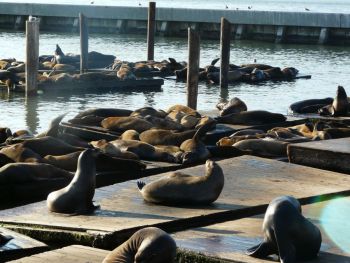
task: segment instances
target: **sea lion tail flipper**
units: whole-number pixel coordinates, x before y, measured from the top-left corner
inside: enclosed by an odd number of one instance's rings
[[[271,244],[265,241],[261,243],[248,249],[247,248],[246,254],[253,257],[260,258],[265,258],[270,255],[273,254],[273,250],[272,249]]]
[[[137,185],[140,191],[141,191],[146,184],[145,182],[141,181],[137,181]]]

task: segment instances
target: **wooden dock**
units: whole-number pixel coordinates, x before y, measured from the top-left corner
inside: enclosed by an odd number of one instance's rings
[[[176,233],[172,235],[176,241],[178,247],[177,256],[177,263],[187,263],[194,262],[199,263],[204,262],[208,263],[229,262],[251,263],[272,262],[271,259],[277,259],[274,256],[267,260],[253,258],[245,255],[245,250],[259,243],[262,239],[262,229],[263,215],[259,215],[254,217],[250,217],[209,226]],[[97,263],[102,261],[110,251],[78,245],[74,245],[24,258],[10,262],[25,263],[33,263],[48,262],[59,263],[64,262],[87,263],[85,262]],[[328,201],[304,206],[302,207],[304,216],[312,220],[312,222],[318,226],[322,234],[322,241],[321,250],[317,259],[307,262],[314,263],[350,263],[350,255],[349,251],[342,251],[332,240],[332,239],[324,229],[322,225],[321,215],[326,206],[332,206],[332,201]],[[342,221],[345,217],[341,217],[337,224],[343,224],[345,228],[348,223]],[[350,198],[341,198],[346,199],[349,203]]]
[[[9,228],[29,235],[40,240],[63,244],[69,244],[73,243],[111,249],[127,239],[137,230],[146,226],[158,226],[169,232],[178,231],[242,218],[263,213],[271,199],[281,195],[292,195],[301,200],[302,203],[310,203],[340,195],[350,195],[350,177],[346,175],[272,160],[249,156],[244,156],[236,158],[223,160],[218,162],[223,169],[225,176],[225,186],[218,200],[212,205],[192,208],[188,207],[169,207],[145,203],[137,188],[135,180],[97,189],[94,200],[102,207],[93,214],[85,216],[67,216],[48,212],[45,201],[11,209],[0,211],[0,223]],[[200,165],[195,167],[184,169],[183,172],[195,175],[203,175],[205,166]],[[163,174],[148,177],[144,179],[145,183],[161,178]]]
[[[194,262],[189,259],[205,258],[209,262],[227,262],[256,263],[271,262],[271,259],[277,260],[275,256],[265,260],[258,259],[245,255],[246,250],[262,241],[262,232],[263,214],[255,217],[251,217],[195,229],[187,231],[179,232],[173,235],[176,241],[178,247],[189,260],[181,262]],[[322,213],[327,206],[331,206],[333,201],[329,201],[308,205],[302,207],[303,215],[310,220],[321,229],[322,239],[321,251],[318,258],[307,262],[314,263],[350,263],[350,250],[346,251],[342,251],[336,243],[332,240],[333,236],[329,236],[322,223],[323,219],[321,217]],[[338,229],[341,229],[347,233],[347,228],[348,222],[343,220],[348,215],[340,216],[339,220],[330,223],[344,225]],[[342,198],[349,202],[350,198]],[[325,220],[332,220],[328,218]],[[200,260],[195,262],[202,262]]]
[[[0,262],[5,262],[9,260],[18,258],[38,253],[40,253],[50,249],[47,245],[43,243],[26,236],[4,228],[0,228],[0,232],[2,235],[9,236],[13,238],[9,242],[2,246],[0,246]]]
[[[288,145],[288,157],[290,162],[294,163],[318,168],[328,170],[350,174],[350,138],[339,138],[341,139],[336,139],[317,141],[296,144],[292,144]]]

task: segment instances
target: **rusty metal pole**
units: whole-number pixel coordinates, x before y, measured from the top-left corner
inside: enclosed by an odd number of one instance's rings
[[[39,65],[39,27],[40,19],[35,17],[30,16],[28,21],[26,21],[26,52],[25,75],[26,83],[25,92],[26,96],[36,95],[37,91],[37,77]]]
[[[81,13],[79,13],[80,31],[80,47],[81,51],[80,62],[80,71],[81,75],[87,68],[88,70],[88,41],[89,37],[88,30],[88,21],[86,16]]]
[[[194,109],[197,109],[198,85],[199,68],[200,48],[200,40],[199,33],[188,27],[188,49],[189,51],[188,56],[187,79],[187,106]]]
[[[227,88],[228,86],[228,73],[229,69],[230,53],[230,45],[231,29],[231,25],[229,21],[223,17],[221,19],[221,23],[220,44],[220,88]]]
[[[154,2],[149,2],[148,15],[148,19],[147,38],[147,60],[154,60],[154,44],[155,32],[155,28],[156,22],[155,24],[156,7],[156,3]]]

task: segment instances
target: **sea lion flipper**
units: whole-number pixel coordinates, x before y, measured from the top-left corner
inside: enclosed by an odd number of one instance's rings
[[[278,248],[280,260],[281,263],[292,263],[296,261],[296,251],[295,247],[291,241],[290,238],[285,231],[285,227],[282,226],[284,225],[277,224],[275,228],[275,235],[276,241]]]
[[[4,235],[0,234],[0,246],[2,246],[9,242],[9,241],[13,239],[13,237],[8,235]]]
[[[141,181],[137,181],[137,185],[139,190],[141,191],[146,184],[145,182]]]
[[[265,241],[261,243],[248,249],[247,248],[246,254],[253,257],[260,258],[265,258],[269,255],[273,253],[273,248],[272,250],[271,244]]]

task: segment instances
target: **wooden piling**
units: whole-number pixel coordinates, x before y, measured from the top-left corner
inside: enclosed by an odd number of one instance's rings
[[[195,109],[197,108],[198,86],[199,63],[200,51],[200,42],[199,33],[188,27],[188,51],[189,49],[188,57],[187,80],[187,106]]]
[[[223,17],[221,19],[221,23],[220,44],[220,87],[223,88],[227,88],[228,86],[228,73],[229,69],[230,51],[230,45],[231,29],[231,25],[229,21]]]
[[[156,3],[154,2],[149,2],[148,15],[148,19],[147,38],[147,60],[154,60],[154,42],[155,28],[156,22],[155,24],[156,5]]]
[[[26,21],[26,55],[25,72],[26,86],[25,90],[26,96],[35,95],[37,91],[37,74],[39,66],[39,23],[40,19],[30,16],[28,21]]]
[[[88,37],[89,39],[88,32],[88,24],[87,17],[81,13],[79,13],[80,29],[80,46],[81,50],[80,63],[80,72],[81,74],[86,70],[88,69]]]

